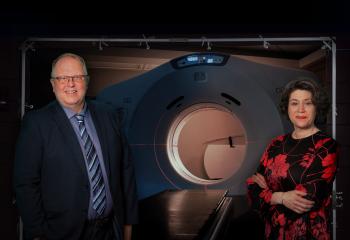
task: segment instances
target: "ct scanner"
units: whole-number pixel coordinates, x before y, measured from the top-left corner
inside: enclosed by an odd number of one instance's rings
[[[276,67],[252,62],[228,55],[217,53],[196,53],[177,58],[135,78],[107,87],[98,95],[97,99],[111,104],[118,108],[125,133],[129,142],[135,167],[139,198],[142,199],[168,189],[229,189],[229,195],[245,195],[245,181],[257,168],[261,154],[268,143],[274,136],[284,133],[290,129],[287,119],[278,112],[279,92],[288,81],[298,78],[316,78],[312,73],[298,69]]]

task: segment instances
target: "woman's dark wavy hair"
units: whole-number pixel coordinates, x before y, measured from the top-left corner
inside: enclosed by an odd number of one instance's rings
[[[281,96],[281,100],[279,105],[281,113],[287,115],[288,111],[288,105],[290,96],[293,91],[298,90],[306,90],[312,93],[312,101],[316,108],[316,121],[318,122],[323,121],[326,117],[330,108],[330,103],[328,95],[324,89],[316,82],[310,79],[297,79],[287,83],[282,92]]]

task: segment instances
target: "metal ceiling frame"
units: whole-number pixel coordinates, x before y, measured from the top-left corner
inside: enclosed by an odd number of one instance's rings
[[[209,51],[212,43],[240,43],[253,42],[262,44],[264,48],[268,48],[272,42],[287,42],[291,43],[304,42],[319,42],[323,44],[324,48],[328,48],[332,53],[332,137],[336,140],[336,44],[333,37],[291,37],[273,38],[269,37],[265,38],[260,35],[259,38],[208,38],[204,37],[198,38],[123,38],[30,38],[23,42],[21,48],[21,118],[24,115],[26,106],[25,98],[26,78],[26,53],[29,49],[33,49],[33,44],[36,42],[95,42],[99,43],[100,51],[109,42],[122,43],[144,43],[149,50],[149,43],[170,43],[168,44],[177,43],[202,43],[202,47],[206,43]],[[336,240],[336,179],[333,184],[333,239]]]

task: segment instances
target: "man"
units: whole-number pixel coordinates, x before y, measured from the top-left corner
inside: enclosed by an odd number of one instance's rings
[[[23,221],[25,239],[79,239],[83,240],[90,239],[131,239],[131,225],[137,222],[137,199],[133,167],[128,152],[128,148],[120,130],[116,113],[111,107],[105,104],[85,100],[88,83],[87,69],[84,60],[75,54],[67,53],[58,57],[52,64],[51,83],[57,100],[38,110],[30,112],[25,116],[17,145],[14,169],[14,185],[18,208]]]

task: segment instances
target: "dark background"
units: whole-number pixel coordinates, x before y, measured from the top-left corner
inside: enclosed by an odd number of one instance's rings
[[[13,202],[12,179],[12,169],[15,145],[20,126],[20,72],[21,66],[20,49],[23,42],[29,37],[117,37],[142,38],[142,33],[148,37],[152,36],[195,37],[207,36],[218,37],[257,37],[261,34],[265,37],[281,37],[332,36],[336,37],[337,49],[337,140],[342,147],[337,176],[337,190],[343,193],[343,207],[337,213],[337,227],[338,239],[348,239],[345,230],[350,228],[350,223],[348,217],[350,213],[350,152],[350,142],[349,138],[350,128],[350,79],[350,43],[349,6],[345,1],[333,2],[311,1],[307,4],[298,1],[288,2],[264,2],[256,3],[248,1],[244,5],[233,2],[192,2],[191,7],[185,2],[166,1],[158,3],[157,8],[146,2],[134,3],[129,6],[119,3],[95,2],[72,6],[71,3],[55,2],[44,4],[23,4],[15,6],[2,6],[0,10],[0,194],[0,239],[17,239],[17,220],[18,216]],[[42,5],[47,5],[45,10]]]

